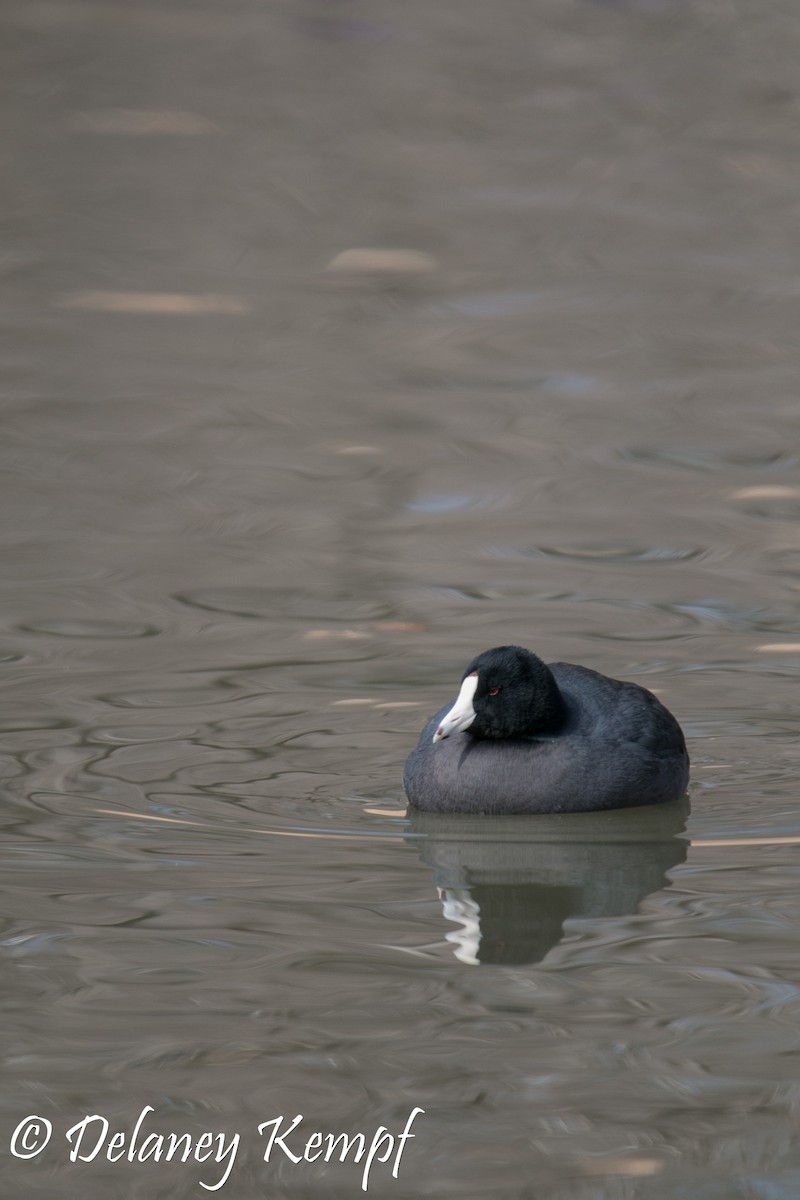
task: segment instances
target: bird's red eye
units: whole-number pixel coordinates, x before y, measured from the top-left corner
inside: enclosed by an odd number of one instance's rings
[[[496,686],[489,688],[489,696],[496,696],[501,688]]]

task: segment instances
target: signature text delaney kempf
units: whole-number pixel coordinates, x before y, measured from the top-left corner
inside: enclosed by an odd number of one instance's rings
[[[241,1146],[241,1134],[208,1131],[197,1134],[148,1132],[147,1119],[155,1110],[149,1105],[143,1108],[131,1130],[113,1130],[108,1119],[98,1114],[86,1115],[64,1133],[69,1162],[91,1162],[99,1158],[114,1162],[140,1163],[174,1161],[208,1164],[198,1182],[205,1190],[216,1191],[222,1188],[229,1178]],[[395,1134],[380,1125],[373,1134],[325,1134],[305,1128],[303,1115],[275,1117],[258,1125],[259,1147],[265,1164],[279,1160],[296,1165],[317,1162],[354,1162],[361,1168],[361,1189],[367,1192],[374,1163],[391,1164],[391,1176],[397,1179],[406,1142],[415,1136],[411,1131],[414,1121],[425,1111],[416,1106],[409,1115],[402,1130]],[[32,1159],[41,1154],[52,1140],[53,1126],[47,1118],[30,1114],[18,1123],[10,1139],[10,1152],[18,1159]]]

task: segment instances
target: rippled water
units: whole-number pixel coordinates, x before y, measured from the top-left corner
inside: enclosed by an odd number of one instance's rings
[[[2,724],[4,1086],[2,1145],[28,1113],[51,1121],[54,1140],[39,1157],[7,1159],[13,1195],[180,1200],[221,1179],[219,1162],[70,1161],[65,1132],[90,1113],[129,1133],[147,1104],[146,1130],[242,1137],[223,1195],[312,1198],[360,1195],[363,1165],[264,1156],[258,1123],[303,1113],[293,1150],[312,1133],[398,1132],[421,1107],[396,1178],[376,1160],[371,1195],[568,1200],[794,1200],[800,1187],[800,945],[797,672],[800,650],[800,497],[796,263],[798,52],[795,5],[669,0],[481,5],[297,4],[27,0],[5,6],[1,56],[18,93],[7,115],[2,463]],[[402,760],[475,651],[509,641],[646,684],[681,717],[694,759],[690,809],[491,821],[405,817]]]

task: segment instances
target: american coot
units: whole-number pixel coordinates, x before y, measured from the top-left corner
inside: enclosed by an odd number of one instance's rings
[[[502,646],[477,655],[464,672],[458,697],[429,720],[404,767],[404,787],[411,804],[424,811],[508,814],[594,811],[666,802],[683,795],[688,781],[689,762],[682,730],[673,716],[650,692],[630,682],[617,681],[592,670],[567,663],[544,664],[534,653],[517,646]]]

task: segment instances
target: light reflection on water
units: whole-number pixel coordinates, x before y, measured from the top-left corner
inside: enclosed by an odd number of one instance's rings
[[[792,1200],[798,1193],[797,706],[798,633],[796,267],[786,248],[796,209],[794,8],[665,3],[546,5],[378,7],[369,21],[235,2],[223,18],[202,4],[36,3],[9,7],[3,46],[27,81],[6,180],[11,190],[4,342],[2,661],[10,703],[0,725],[4,885],[5,1117],[41,1111],[62,1131],[89,1111],[127,1129],[146,1103],[179,1128],[248,1131],[277,1113],[304,1112],[311,1128],[357,1131],[426,1108],[392,1195],[547,1196],[549,1200]],[[474,652],[506,641],[647,684],[682,718],[694,758],[690,816],[680,810],[474,826],[405,816],[400,768],[426,717],[444,703]],[[69,1163],[55,1145],[41,1159],[9,1163],[11,1191],[179,1200],[199,1193],[186,1164]],[[252,1145],[226,1189],[240,1195],[353,1197],[360,1181],[348,1167],[261,1165]]]

